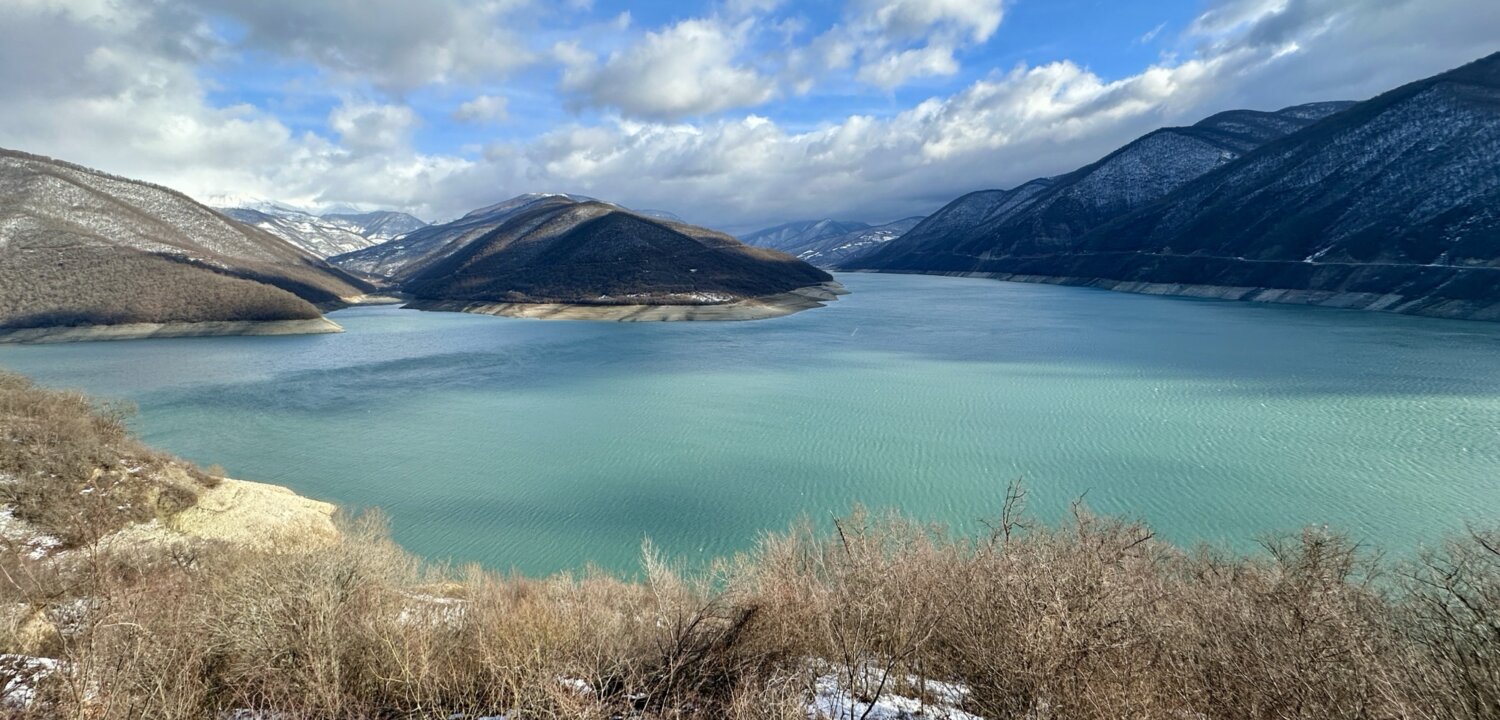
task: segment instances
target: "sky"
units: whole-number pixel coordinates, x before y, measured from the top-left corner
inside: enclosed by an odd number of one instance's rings
[[[273,201],[307,209],[401,209],[435,222],[526,192],[570,192],[679,215],[690,221],[739,233],[794,220],[825,218],[882,222],[931,212],[960,195],[1070,171],[1159,126],[1188,124],[1229,108],[1273,109],[1312,101],[1360,99],[1500,51],[1500,1],[1473,0],[497,0],[0,0],[0,147],[37,153],[172,187],[216,206]]]

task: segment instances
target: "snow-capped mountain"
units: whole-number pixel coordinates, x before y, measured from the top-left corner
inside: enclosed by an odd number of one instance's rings
[[[322,258],[363,249],[395,238],[427,225],[420,220],[405,213],[384,211],[358,214],[331,214],[320,216],[272,203],[257,203],[257,207],[220,208],[222,212],[234,219],[269,232],[288,241],[309,253]]]
[[[798,255],[815,245],[831,238],[841,237],[850,233],[870,229],[870,224],[859,222],[851,222],[823,219],[788,223],[741,236],[740,240],[746,244],[778,250],[793,255]]]
[[[1270,112],[1239,110],[1220,113],[1189,127],[1166,128],[1147,134],[1093,164],[1057,178],[1035,180],[1008,191],[985,191],[964,196],[927,219],[898,241],[848,262],[871,269],[924,269],[940,256],[947,265],[967,271],[977,259],[999,255],[1050,252],[1067,246],[1083,234],[1123,214],[1157,200],[1198,177],[1234,161],[1254,149],[1350,107],[1353,103],[1319,103]]]
[[[329,223],[355,233],[376,243],[385,242],[405,235],[427,226],[427,223],[407,213],[392,211],[376,211],[361,213],[325,213],[320,217]]]
[[[825,236],[805,243],[796,255],[800,259],[819,267],[830,268],[855,259],[884,245],[902,236],[918,225],[923,217],[912,217],[882,225],[863,228],[840,235]]]
[[[854,264],[874,269],[981,274],[1007,279],[1075,284],[1136,292],[1322,305],[1468,319],[1500,320],[1500,107],[1500,57],[1500,52],[1457,69],[1401,87],[1359,104],[1304,106],[1270,114],[1225,113],[1194,127],[1157,132],[1084,169],[1058,179],[1023,206],[992,221],[940,224],[951,209],[973,217],[963,198],[900,239]]]
[[[637,214],[645,217],[679,223],[687,222],[680,216],[669,211],[652,209],[645,209],[633,211]]]

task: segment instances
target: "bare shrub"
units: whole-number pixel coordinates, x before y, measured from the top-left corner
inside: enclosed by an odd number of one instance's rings
[[[1093,515],[1079,504],[1068,521],[1051,527],[1025,521],[1022,490],[1015,487],[991,530],[968,537],[902,518],[858,511],[822,530],[805,523],[762,539],[752,551],[691,573],[646,547],[638,581],[592,571],[538,580],[422,563],[393,544],[379,516],[348,524],[331,545],[286,541],[255,549],[204,541],[121,548],[84,533],[76,549],[50,558],[19,542],[0,546],[0,650],[56,659],[44,673],[31,661],[0,662],[0,680],[30,687],[30,703],[13,711],[26,718],[218,718],[246,708],[276,718],[709,718],[805,718],[815,698],[837,692],[843,720],[864,720],[874,703],[897,700],[932,717],[953,709],[995,719],[1218,718],[1496,718],[1500,710],[1500,534],[1479,529],[1406,563],[1388,563],[1327,529],[1268,539],[1256,554],[1172,547],[1139,522]],[[4,500],[40,523],[89,512],[86,488],[140,449],[115,415],[99,412],[80,396],[51,393],[0,375],[0,425],[6,472],[19,475]]]
[[[1410,644],[1413,659],[1402,667],[1409,673],[1407,685],[1416,690],[1421,717],[1500,717],[1500,530],[1472,530],[1467,536],[1448,540],[1440,550],[1426,552],[1416,561],[1403,568],[1403,585],[1408,593],[1398,609],[1400,616],[1397,626]]]

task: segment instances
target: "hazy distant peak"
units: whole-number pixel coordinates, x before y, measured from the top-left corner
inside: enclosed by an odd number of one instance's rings
[[[353,214],[328,213],[320,216],[265,200],[246,207],[221,207],[220,211],[232,218],[275,235],[320,258],[325,258],[366,248],[401,236],[426,226],[425,222],[406,213],[391,211],[378,211]]]
[[[542,201],[555,198],[569,200],[580,203],[589,202],[597,202],[596,198],[566,193],[534,192],[518,195],[498,203],[473,210],[465,215],[460,219],[467,219],[509,211]]]

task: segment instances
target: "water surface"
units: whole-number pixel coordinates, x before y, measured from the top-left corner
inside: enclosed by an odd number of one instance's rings
[[[823,519],[861,503],[963,527],[996,512],[1008,480],[1025,478],[1037,514],[1056,519],[1081,494],[1094,509],[1141,517],[1170,539],[1247,546],[1264,533],[1326,523],[1396,552],[1431,542],[1471,521],[1500,520],[1500,326],[1333,310],[1135,296],[1083,289],[916,276],[854,275],[840,278],[855,293],[824,309],[763,322],[640,324],[551,322],[363,307],[333,314],[349,332],[322,336],[184,339],[0,348],[0,364],[43,381],[138,403],[137,425],[147,441],[242,478],[278,483],[351,508],[379,507],[389,515],[397,538],[415,552],[537,574],[595,564],[632,571],[645,536],[677,556],[696,558],[730,553],[804,515]]]

